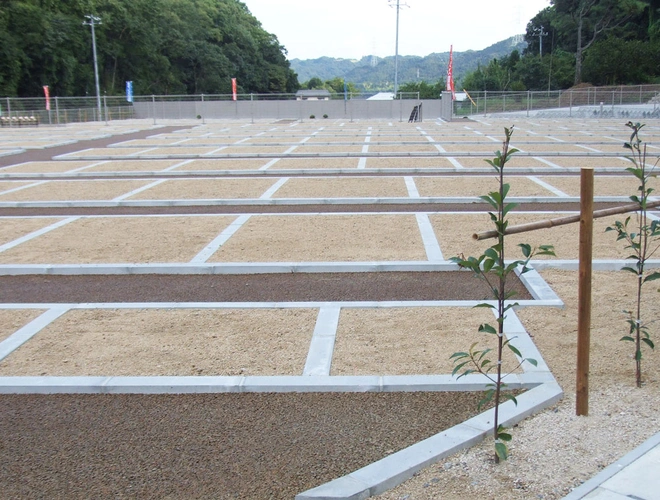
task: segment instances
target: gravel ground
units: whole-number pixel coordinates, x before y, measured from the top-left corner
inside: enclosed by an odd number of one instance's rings
[[[148,302],[229,302],[362,301],[419,300],[480,300],[487,297],[489,292],[484,282],[476,279],[465,279],[470,276],[465,272],[443,272],[332,273],[289,273],[245,275],[62,275],[0,276],[0,303]],[[532,298],[518,279],[511,279],[510,284],[519,300]]]
[[[0,488],[4,499],[162,498],[175,499],[209,498],[220,499],[291,499],[295,494],[348,473],[464,420],[474,413],[478,398],[475,394],[451,393],[385,393],[379,394],[231,394],[209,395],[0,395]]]

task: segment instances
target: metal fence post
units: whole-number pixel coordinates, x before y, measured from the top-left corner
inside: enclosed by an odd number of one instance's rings
[[[485,90],[484,93],[484,117],[487,113],[487,90]]]
[[[531,91],[528,90],[527,93],[527,114],[526,112],[527,117],[529,117],[530,109],[530,101]]]
[[[56,122],[58,126],[60,125],[59,108],[58,98],[56,95],[54,99],[55,100],[56,114]]]
[[[206,115],[204,107],[204,95],[202,92],[201,97],[201,110],[202,123],[205,124],[205,115]]]
[[[569,117],[572,117],[572,109],[573,95],[573,91],[572,89],[569,93]]]
[[[155,95],[152,94],[152,107],[153,115],[154,125],[156,125],[156,112],[155,99]]]
[[[108,113],[107,100],[107,96],[108,95],[104,94],[104,111],[106,127],[108,124]]]

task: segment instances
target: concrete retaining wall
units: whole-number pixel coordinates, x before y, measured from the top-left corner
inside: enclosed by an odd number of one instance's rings
[[[184,101],[134,102],[135,118],[146,119],[193,119],[199,116],[209,119],[284,119],[307,120],[312,114],[319,120],[326,113],[330,119],[387,119],[399,121],[407,121],[414,107],[419,102],[415,100],[401,100],[373,101],[356,99],[347,101],[339,100],[298,101],[294,100],[260,101],[226,101],[188,102]],[[441,100],[423,100],[423,117],[429,121],[441,116]]]

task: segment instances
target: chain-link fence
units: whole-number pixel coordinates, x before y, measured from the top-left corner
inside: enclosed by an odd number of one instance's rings
[[[482,115],[496,113],[535,112],[542,110],[560,110],[569,117],[575,112],[577,116],[606,117],[631,113],[660,114],[660,98],[660,85],[638,85],[636,86],[589,87],[555,91],[499,92],[490,91],[463,93],[457,94],[460,99],[454,102],[454,116]],[[643,106],[643,109],[633,109],[638,106]]]

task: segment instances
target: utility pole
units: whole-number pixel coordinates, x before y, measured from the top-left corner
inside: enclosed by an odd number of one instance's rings
[[[91,26],[91,30],[93,47],[93,56],[95,79],[97,101],[98,117],[99,122],[102,118],[102,113],[100,91],[98,68],[96,43],[95,34],[95,25],[101,25],[101,18],[90,14],[84,16],[88,21],[83,22],[83,26]]]
[[[541,26],[538,28],[534,28],[533,33],[534,36],[538,36],[539,38],[539,46],[540,46],[539,50],[540,54],[540,58],[542,59],[542,43],[543,37],[548,35],[548,33],[544,32],[544,28],[545,27]]]
[[[394,91],[394,98],[396,99],[397,94],[398,90],[398,54],[399,32],[399,17],[400,9],[404,7],[410,7],[406,4],[401,4],[400,0],[388,0],[390,7],[394,7],[396,10],[396,30],[395,53],[395,68]]]

